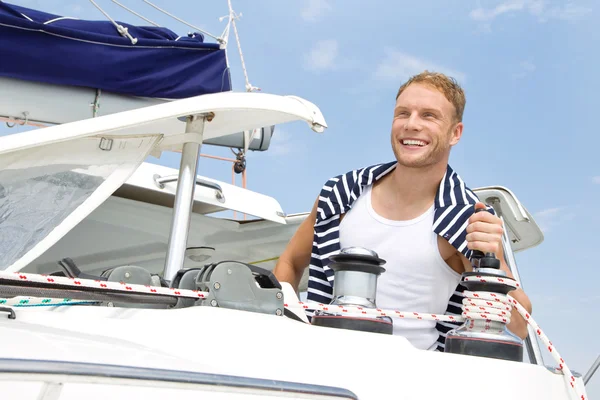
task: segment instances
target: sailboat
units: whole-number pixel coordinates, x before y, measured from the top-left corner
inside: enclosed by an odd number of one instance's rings
[[[401,336],[313,324],[304,311],[312,307],[339,317],[354,313],[376,319],[397,311],[341,304],[311,305],[303,302],[289,284],[277,281],[270,269],[305,214],[287,215],[274,198],[197,174],[200,147],[208,144],[265,151],[276,126],[295,121],[305,121],[308,130],[323,133],[328,125],[318,106],[301,97],[232,91],[224,40],[208,44],[201,32],[182,38],[166,28],[131,25],[109,19],[105,21],[75,20],[0,1],[0,48],[18,49],[9,62],[0,64],[0,116],[13,121],[51,126],[0,138],[0,370],[0,388],[4,399],[138,398],[157,399],[190,396],[212,399],[295,398],[318,399],[453,399],[587,399],[585,384],[596,369],[584,376],[570,370],[563,359],[558,369],[544,365],[540,348],[546,337],[533,323],[523,346],[531,362],[455,352],[421,351]],[[490,186],[473,190],[480,199],[493,206],[506,224],[505,248],[510,268],[519,280],[514,254],[540,244],[544,236],[530,213],[507,187]],[[181,152],[179,170],[145,162],[150,155],[158,157],[165,152]],[[367,265],[373,258],[355,249],[344,255]],[[253,216],[247,220],[221,218],[214,213],[233,211]],[[304,276],[299,292],[307,290]],[[231,7],[229,24],[235,24]]]

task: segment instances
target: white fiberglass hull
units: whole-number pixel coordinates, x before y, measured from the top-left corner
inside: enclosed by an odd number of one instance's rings
[[[0,359],[63,361],[229,375],[336,387],[352,392],[360,399],[400,398],[405,399],[482,399],[490,400],[523,399],[565,400],[575,398],[575,393],[567,388],[563,376],[550,371],[544,367],[531,364],[416,350],[403,337],[315,327],[282,317],[218,308],[200,307],[172,310],[126,309],[122,308],[72,306],[55,308],[16,308],[16,319],[0,318]],[[59,374],[53,381],[63,389],[52,399],[97,398],[170,398],[182,390],[191,395],[211,393],[210,399],[235,398],[231,392],[219,398],[214,387],[161,381],[121,381]],[[5,400],[7,392],[20,399],[37,399],[44,386],[39,383],[51,379],[34,374],[8,374],[4,371],[0,376],[0,389]],[[248,388],[246,398],[253,398],[250,394],[258,390]],[[578,377],[576,384],[583,388],[583,384]]]

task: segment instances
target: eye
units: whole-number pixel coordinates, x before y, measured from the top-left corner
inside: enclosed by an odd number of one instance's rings
[[[431,118],[436,116],[432,113],[430,112],[426,112],[422,115],[426,118]]]
[[[398,111],[397,113],[396,111],[396,116],[399,117],[403,117],[408,116],[408,112],[404,111]]]

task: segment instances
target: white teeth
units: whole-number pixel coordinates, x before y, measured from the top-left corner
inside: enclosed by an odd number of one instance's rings
[[[402,140],[402,144],[406,145],[410,145],[425,146],[426,144],[425,142],[417,140]]]

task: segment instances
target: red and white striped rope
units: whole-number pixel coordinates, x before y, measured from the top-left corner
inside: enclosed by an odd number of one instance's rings
[[[494,321],[509,324],[512,307],[508,297],[505,295],[489,292],[473,292],[465,290],[463,293],[464,297],[462,304],[462,316],[474,320],[484,320],[488,322]]]
[[[136,284],[132,284],[121,282],[112,282],[106,281],[65,277],[15,272],[0,272],[0,279],[22,282],[24,281],[38,283],[61,285],[80,290],[82,287],[108,291],[116,291],[124,293],[139,293],[161,295],[166,295],[174,297],[190,298],[195,299],[207,297],[208,293],[195,290],[191,290],[163,287]]]
[[[575,383],[575,378],[571,371],[562,357],[549,339],[545,334],[537,323],[520,303],[512,297],[508,296],[509,300],[512,305],[519,313],[533,328],[537,335],[544,344],[553,358],[559,365],[558,369],[562,371],[565,378],[568,384],[577,394],[577,399],[586,400],[585,396],[580,392]]]
[[[374,308],[366,308],[358,306],[346,306],[316,303],[309,303],[299,302],[300,307],[306,310],[316,310],[341,313],[345,315],[360,316],[384,316],[402,318],[436,321],[455,322],[463,322],[464,318],[460,316],[444,315],[429,314],[414,312],[408,312],[388,309]],[[284,304],[285,308],[289,306],[288,304]]]
[[[349,307],[316,303],[307,303],[299,302],[300,307],[307,309],[338,312],[348,315],[362,315],[385,316],[411,319],[453,322],[464,322],[465,316],[475,320],[498,321],[508,323],[511,315],[505,313],[507,304],[515,308],[528,324],[532,326],[537,334],[559,366],[569,385],[577,394],[577,399],[586,400],[584,396],[575,384],[575,378],[563,359],[539,326],[527,311],[513,297],[486,292],[474,292],[464,291],[463,316],[442,315],[379,309],[372,309],[360,307]],[[208,293],[199,291],[115,282],[33,274],[17,272],[9,273],[0,271],[0,279],[23,282],[24,281],[67,286],[77,290],[85,287],[108,291],[115,291],[125,293],[140,293],[197,299],[206,297]],[[476,280],[482,282],[503,283],[518,289],[519,284],[511,278],[503,278],[483,276],[473,276],[464,278],[471,281]]]
[[[483,283],[497,283],[504,284],[511,287],[515,289],[520,288],[520,284],[512,278],[506,277],[498,277],[479,275],[469,276],[463,277],[464,281],[477,281]]]
[[[559,365],[558,369],[562,371],[565,378],[568,384],[575,392],[579,400],[585,400],[585,397],[576,386],[574,376],[559,353],[537,323],[523,306],[515,299],[509,295],[501,295],[493,293],[483,292],[472,292],[464,291],[465,299],[463,302],[463,316],[465,308],[465,302],[469,301],[469,304],[475,304],[474,297],[478,298],[476,304],[486,309],[488,313],[487,317],[496,320],[506,317],[508,325],[510,321],[509,315],[505,316],[503,315],[499,316],[495,313],[506,304],[515,308],[528,324],[532,326],[534,330],[553,358]],[[465,281],[477,281],[482,282],[502,283],[510,286],[516,289],[521,286],[514,279],[482,276],[473,276],[471,277],[464,277]],[[481,306],[481,300],[492,300],[492,305],[488,308],[485,306]],[[498,306],[499,301],[503,306]],[[491,314],[493,309],[494,315],[488,315]]]
[[[384,316],[411,319],[440,321],[447,322],[463,322],[468,318],[473,320],[496,321],[508,324],[510,320],[510,313],[513,306],[527,323],[533,327],[537,335],[544,344],[553,358],[558,364],[568,385],[575,391],[578,400],[586,400],[585,396],[575,383],[575,378],[563,359],[539,326],[523,306],[515,299],[509,295],[504,295],[496,293],[477,291],[473,292],[464,290],[463,311],[461,316],[442,315],[411,312],[377,308],[373,309],[361,307],[344,306],[316,303],[311,303],[298,302],[303,309],[336,312],[350,316]],[[515,289],[521,287],[515,280],[507,277],[503,278],[486,276],[472,276],[463,278],[469,281],[505,284]]]

